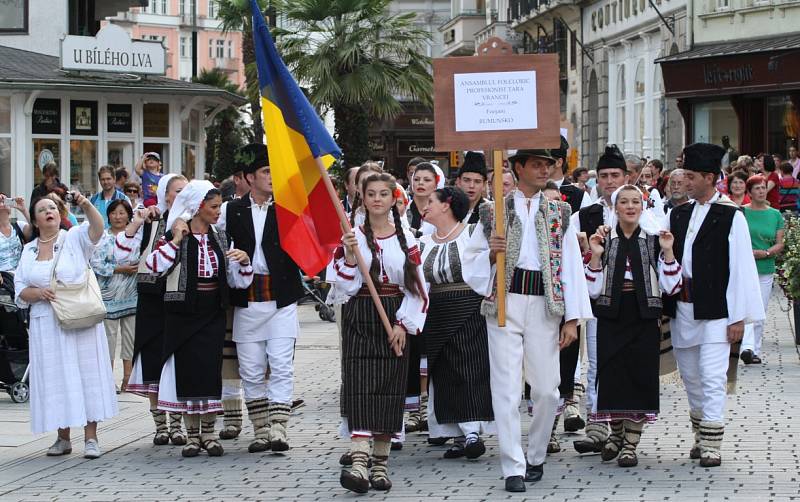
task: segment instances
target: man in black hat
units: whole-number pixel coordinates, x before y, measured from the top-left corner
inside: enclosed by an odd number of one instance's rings
[[[299,268],[281,247],[275,207],[272,203],[272,183],[267,148],[261,144],[250,144],[243,147],[237,155],[250,189],[248,194],[227,204],[220,218],[220,225],[226,232],[234,246],[247,252],[253,265],[254,275],[252,285],[246,290],[230,289],[230,303],[235,307],[233,323],[233,340],[236,344],[245,403],[256,436],[247,449],[251,452],[273,451],[282,452],[289,449],[286,427],[291,410],[293,386],[293,362],[295,341],[298,333],[297,300],[304,295]],[[268,367],[270,371],[269,383],[265,380]]]
[[[559,388],[564,403],[564,429],[568,432],[574,432],[583,428],[586,424],[580,415],[578,405],[583,389],[579,382],[580,378],[579,360],[580,356],[580,331],[578,342],[567,347],[560,352],[560,368],[561,382]],[[577,213],[581,208],[591,205],[591,199],[588,193],[564,180],[568,168],[567,157],[569,145],[565,137],[560,136],[560,148],[551,150],[556,161],[551,167],[550,178],[558,187],[566,202],[570,205],[573,214]],[[561,450],[556,435],[556,428],[560,414],[556,414],[547,453],[554,453]]]
[[[721,146],[705,143],[696,143],[684,148],[685,188],[691,201],[672,209],[669,215],[670,230],[675,237],[673,251],[682,268],[683,284],[680,293],[664,299],[664,313],[671,318],[671,335],[675,358],[687,392],[695,440],[689,458],[699,459],[702,467],[712,467],[721,465],[721,447],[724,431],[724,415],[729,358],[734,354],[732,364],[736,365],[738,350],[732,351],[731,345],[741,341],[745,324],[765,319],[763,303],[759,301],[758,277],[746,220],[735,204],[715,189],[725,151]]]
[[[582,209],[571,217],[571,225],[575,226],[581,237],[586,238],[594,234],[600,226],[605,225],[612,227],[616,225],[616,216],[611,201],[611,196],[617,188],[627,183],[629,179],[625,157],[616,145],[608,145],[596,165],[598,198],[595,203]],[[574,441],[573,445],[579,453],[600,453],[609,434],[607,424],[593,419],[592,411],[597,397],[596,386],[597,360],[596,342],[597,324],[596,319],[589,319],[586,324],[586,342],[588,361],[586,402],[588,423],[585,427],[586,438]]]
[[[487,174],[487,169],[484,155],[482,153],[469,151],[465,155],[464,163],[459,170],[455,183],[456,186],[465,192],[469,200],[470,208],[463,222],[467,224],[477,223],[479,218],[479,208],[481,204],[485,202],[483,195],[486,186]]]
[[[463,266],[465,280],[472,289],[485,296],[481,311],[486,318],[489,344],[492,403],[497,426],[501,465],[507,492],[524,492],[526,482],[539,481],[542,477],[548,442],[559,399],[559,350],[576,341],[578,320],[592,318],[585,277],[575,229],[569,224],[570,208],[565,202],[550,200],[542,194],[555,158],[551,150],[519,150],[509,161],[519,180],[518,188],[497,204],[505,204],[507,237],[493,236],[494,220],[493,206],[488,203],[481,205],[479,218],[464,253]],[[496,286],[492,269],[497,252],[506,252],[506,268],[496,272],[506,274],[506,326],[498,327]],[[521,442],[519,404],[522,393],[523,367],[535,404],[525,453]]]
[[[567,160],[569,145],[565,137],[560,136],[561,144],[559,148],[551,150],[556,160],[551,169],[550,178],[559,188],[560,192],[566,197],[566,201],[571,207],[573,214],[577,213],[580,209],[588,206],[592,203],[590,195],[576,185],[573,185],[565,180],[565,176],[569,167]]]

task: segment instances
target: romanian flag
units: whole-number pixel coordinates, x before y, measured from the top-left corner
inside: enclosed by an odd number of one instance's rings
[[[320,158],[327,169],[341,155],[341,151],[327,131],[315,110],[308,101],[279,55],[256,0],[251,0],[256,61],[261,93],[262,114],[270,165],[281,247],[287,252],[306,274],[313,275],[325,268],[332,258],[334,249],[339,245],[342,233],[334,204],[327,192],[315,159]]]

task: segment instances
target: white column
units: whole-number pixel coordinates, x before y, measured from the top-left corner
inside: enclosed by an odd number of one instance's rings
[[[34,187],[33,153],[31,125],[31,116],[25,114],[23,109],[29,93],[20,92],[12,94],[10,102],[11,124],[11,147],[12,151],[11,160],[10,187],[12,191],[11,195],[17,195],[25,197],[26,203],[30,203],[29,197]]]
[[[625,84],[625,129],[623,145],[623,153],[635,153],[635,137],[636,131],[635,120],[635,65],[636,61],[633,57],[632,43],[625,39],[622,43],[624,48]]]
[[[644,117],[645,125],[644,136],[642,139],[642,149],[645,156],[651,158],[655,157],[654,138],[657,133],[654,129],[654,115],[656,112],[653,105],[653,77],[655,60],[654,49],[657,50],[653,36],[643,35],[643,39],[645,52],[644,80],[645,90]]]
[[[608,48],[608,105],[607,109],[608,117],[608,144],[621,144],[622,138],[618,139],[617,128],[617,106],[619,67],[616,63],[616,56],[619,52],[612,48]],[[598,94],[600,89],[600,83],[601,77],[598,75]]]

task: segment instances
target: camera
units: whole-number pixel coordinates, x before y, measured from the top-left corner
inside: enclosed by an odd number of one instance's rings
[[[72,192],[67,192],[65,196],[65,202],[68,203],[72,204],[75,203],[76,198],[74,193]]]

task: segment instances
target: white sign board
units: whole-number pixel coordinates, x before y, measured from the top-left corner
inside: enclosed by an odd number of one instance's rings
[[[454,73],[455,111],[455,128],[457,132],[478,131],[500,131],[538,128],[537,111],[536,72],[532,70],[486,73]]]
[[[166,71],[165,56],[165,49],[160,41],[148,41],[132,40],[124,29],[114,24],[108,24],[99,31],[96,37],[89,37],[69,35],[62,39],[61,48],[61,68],[67,70],[97,71],[123,73],[164,75]]]

